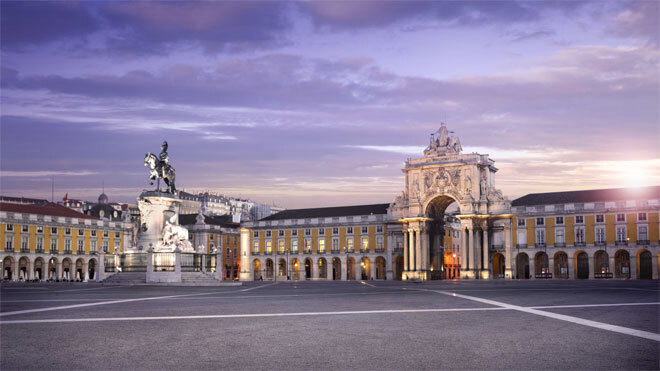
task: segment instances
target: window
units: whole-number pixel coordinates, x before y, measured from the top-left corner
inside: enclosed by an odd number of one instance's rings
[[[625,214],[621,213],[622,214],[617,214],[616,217],[616,221],[619,222],[625,222]]]
[[[283,237],[285,235],[285,231],[283,230],[279,230],[278,232],[278,236],[281,237]]]
[[[364,226],[361,229],[361,233],[364,234],[368,233],[368,227]]]
[[[539,226],[544,225],[544,218],[536,218],[536,225]]]
[[[367,251],[369,248],[369,239],[367,238],[362,238],[361,243],[361,250],[363,251]]]
[[[319,228],[318,230],[318,234],[320,235],[324,235],[325,233],[325,229],[323,228]]]
[[[233,241],[234,239],[234,244],[237,244],[238,242],[238,237],[236,236],[235,235]]]
[[[403,237],[399,236],[398,235],[396,245],[398,249],[403,249],[404,245]]]
[[[229,244],[230,244],[231,240],[231,236],[227,235],[226,238],[226,243]],[[257,237],[259,236],[255,236],[253,237]]]
[[[82,229],[78,229],[78,236],[83,236],[84,234],[84,230]]]
[[[6,236],[6,243],[5,250],[8,251],[13,251],[13,236]]]
[[[109,248],[109,242],[106,240],[104,240],[103,243],[103,249],[104,253],[107,253]]]
[[[298,240],[292,240],[291,243],[291,252],[294,253],[298,253]]]
[[[292,230],[292,236],[298,236],[298,230],[294,230],[296,229]]]
[[[584,228],[580,227],[575,229],[576,234],[576,238],[575,240],[576,244],[584,244],[585,240],[584,241],[585,235],[584,237],[585,231],[584,233]]]
[[[266,241],[266,249],[265,253],[267,254],[271,254],[272,252],[272,241]]]
[[[305,250],[303,250],[307,253],[310,253],[311,251],[311,240],[309,239],[305,239],[304,243],[305,245]]]
[[[307,236],[311,235],[311,229],[307,228],[309,229],[305,229],[305,235]]]
[[[353,227],[347,227],[347,233],[349,234],[353,234]]]
[[[233,257],[236,258],[237,256],[237,250],[238,249],[234,248],[233,253]]]
[[[379,226],[381,225],[377,226],[376,232],[378,233],[382,233],[383,231],[383,226]]]
[[[339,233],[339,228],[335,227],[332,229],[332,233],[335,235]]]
[[[584,216],[576,216],[575,219],[575,223],[578,224],[583,224],[584,222]]]
[[[22,232],[28,232],[28,225],[22,225]]]
[[[84,243],[82,240],[78,240],[77,252],[82,253],[84,250]],[[92,246],[91,250],[92,252],[95,251],[96,245],[96,241],[92,241],[91,247]]]
[[[321,253],[325,253],[325,239],[319,239],[318,244],[318,252]]]
[[[227,247],[226,250],[226,255],[229,256],[231,255],[231,248]]]
[[[28,237],[26,236],[22,236],[21,241],[21,251],[27,251],[28,249]]]
[[[353,252],[354,250],[353,242],[353,238],[347,238],[347,249],[349,252]]]
[[[596,222],[599,223],[604,223],[604,216],[603,214],[599,214],[597,215],[596,216]]]
[[[65,239],[65,244],[64,251],[67,253],[71,253],[71,240],[69,239]]]
[[[540,229],[536,230],[536,243],[540,245],[546,244],[545,243],[545,230],[543,229]]]
[[[383,251],[384,247],[383,241],[383,237],[382,236],[378,236],[376,240],[376,249],[379,251]]]
[[[120,238],[120,232],[115,232],[115,238]]]
[[[6,226],[6,230],[9,231],[13,231],[13,224],[7,224]]]
[[[58,232],[56,227],[51,227],[51,234],[57,234]]]
[[[624,226],[618,226],[616,229],[616,242],[622,243],[627,241],[626,232],[626,227]]]
[[[332,243],[332,251],[338,251],[339,249],[339,239],[335,238],[333,238]]]
[[[559,225],[563,225],[564,223],[564,218],[563,216],[560,216],[556,217],[556,219],[555,224]]]
[[[255,238],[259,236],[259,232],[258,231],[254,231],[253,233],[253,237],[255,237]]]
[[[210,241],[214,241],[214,235],[211,234],[209,238]]]
[[[271,237],[271,231],[269,230],[267,231],[266,232],[266,237]]]
[[[65,230],[65,234],[67,235],[71,235],[71,228],[66,228]]]
[[[120,243],[119,241],[115,241],[114,248],[114,252],[119,252],[120,248]]]
[[[283,240],[279,240],[278,243],[278,252],[280,253],[284,253],[285,251],[285,241]]]
[[[648,230],[646,226],[639,226],[638,231],[638,240],[643,241],[647,241],[648,239]]]
[[[556,244],[563,244],[565,243],[565,239],[564,230],[562,229],[557,229],[555,233],[556,234],[555,238]]]
[[[258,241],[254,241],[253,252],[255,254],[259,254],[259,243]]]
[[[39,252],[43,251],[43,237],[37,237],[36,242],[36,251]]]
[[[91,236],[95,237],[97,236],[97,232],[96,230],[92,230],[91,232]]]
[[[604,244],[605,242],[605,228],[603,227],[597,227],[595,231],[596,232],[595,241],[596,243],[600,244]]]
[[[50,251],[53,252],[54,252],[58,251],[57,240],[55,239],[51,239],[50,247]]]
[[[643,213],[638,213],[638,221],[647,221],[647,215],[644,211]]]

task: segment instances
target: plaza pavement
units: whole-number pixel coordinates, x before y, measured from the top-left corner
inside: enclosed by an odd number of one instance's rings
[[[414,283],[386,281],[347,282],[254,282],[235,287],[104,286],[99,284],[13,284],[0,286],[0,369],[266,369],[270,370],[311,369],[407,370],[432,369],[658,369],[660,365],[660,285],[658,281],[462,281]]]

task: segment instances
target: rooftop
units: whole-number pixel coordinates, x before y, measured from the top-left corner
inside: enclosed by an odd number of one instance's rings
[[[98,220],[98,218],[78,212],[67,207],[46,201],[45,203],[33,204],[24,204],[4,202],[0,202],[0,211],[28,214],[46,215],[60,217]]]
[[[222,226],[231,227],[239,227],[239,223],[233,223],[232,219],[232,215],[226,215],[214,216],[204,215],[204,220],[206,224]],[[198,214],[179,214],[179,225],[191,225],[196,223],[196,219]]]
[[[260,220],[265,221],[291,219],[303,219],[308,218],[331,217],[366,215],[380,215],[387,214],[387,209],[390,205],[386,203],[384,204],[377,204],[333,207],[301,209],[292,209],[284,210]]]
[[[529,194],[512,201],[512,206],[525,206],[572,203],[614,202],[618,201],[660,199],[660,186],[650,186],[648,187],[603,189],[589,190]]]

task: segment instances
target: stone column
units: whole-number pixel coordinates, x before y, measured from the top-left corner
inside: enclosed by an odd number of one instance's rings
[[[489,248],[488,243],[489,245],[488,227],[485,222],[484,228],[482,230],[483,237],[482,244],[482,263],[483,261],[482,270],[484,274],[483,278],[488,276],[489,268]]]
[[[473,278],[478,278],[479,262],[480,251],[478,243],[479,242],[477,236],[479,232],[472,227],[469,230],[470,237],[468,245],[470,260],[470,270],[473,274]]]
[[[250,231],[244,227],[240,229],[241,234],[240,239],[240,268],[239,279],[242,281],[253,281],[252,267],[250,263],[250,257],[251,255],[249,243],[249,235]]]
[[[575,279],[575,257],[573,256],[569,256],[568,259],[568,273],[569,279]]]
[[[340,279],[341,281],[345,281],[348,280],[347,260],[347,257],[340,257],[340,272],[341,270]]]
[[[223,254],[223,248],[219,248],[216,252],[216,269],[215,276],[218,280],[222,281],[223,279],[223,271],[224,267]]]
[[[408,230],[407,230],[404,225],[403,233],[404,245],[404,249],[403,253],[404,261],[403,271],[405,272],[409,271],[409,251],[408,234]]]
[[[312,277],[313,280],[319,280],[320,276],[320,268],[318,263],[320,259],[318,258],[312,258],[312,265],[311,269]]]
[[[637,258],[634,254],[630,254],[630,279],[637,279],[638,275],[637,274]]]
[[[431,279],[428,272],[430,268],[430,254],[431,246],[429,233],[426,227],[421,231],[422,235],[422,262],[421,269],[423,273],[425,279]]]
[[[392,261],[391,256],[392,256],[390,252],[386,250],[385,259],[386,264],[385,269],[385,279],[388,280],[392,280],[393,278],[393,272]]]
[[[595,279],[595,277],[594,256],[592,255],[587,254],[588,256],[589,275],[589,279]]]
[[[468,267],[468,257],[467,253],[468,245],[468,233],[467,229],[462,229],[460,230],[461,240],[461,270],[462,272],[466,272]]]
[[[529,261],[529,271],[530,279],[534,280],[535,279],[536,269],[536,262],[534,258],[530,256]]]
[[[18,259],[14,258],[12,264],[12,274],[13,272],[12,280],[14,281],[18,281],[20,273],[18,269]]]
[[[105,262],[103,249],[100,249],[99,252],[98,257],[98,261],[96,269],[95,277],[95,281],[98,282],[102,281],[104,279],[105,269],[104,264],[105,266]]]
[[[504,229],[505,243],[505,268],[504,272],[505,274],[505,278],[513,278],[513,274],[512,265],[513,261],[512,252],[512,230],[511,225],[506,225]],[[509,219],[509,223],[511,222]]]
[[[376,273],[376,264],[377,266],[375,259],[371,259],[371,271],[370,275],[371,275],[370,279],[374,280],[377,278]]]
[[[556,269],[554,260],[554,254],[549,254],[548,257],[548,265],[549,273],[551,273],[553,278],[558,278],[557,277],[555,277],[555,271],[557,270],[558,272],[558,269]]]
[[[175,268],[174,272],[176,277],[178,277],[177,282],[181,282],[181,255],[180,250],[179,248],[175,248],[174,252],[175,260]]]
[[[612,273],[613,278],[615,277],[614,272],[615,274],[615,268],[614,270],[615,264],[615,256],[614,254],[610,254],[609,256],[609,260],[608,265],[609,265],[608,270],[611,274]]]
[[[652,260],[652,279],[656,279],[657,280],[659,276],[658,275],[658,258],[657,254],[653,254],[652,257],[651,262]]]
[[[415,249],[415,270],[416,272],[421,272],[422,268],[422,251],[421,230],[419,229],[415,229],[414,234],[415,232],[415,244],[416,242]],[[418,274],[418,279],[419,277],[419,273]]]
[[[415,243],[415,235],[414,231],[411,227],[409,230],[408,228],[409,244],[408,248],[409,252],[409,260],[408,258],[409,265],[409,269],[407,269],[411,272],[415,270],[415,263],[416,265],[415,254],[416,250]]]

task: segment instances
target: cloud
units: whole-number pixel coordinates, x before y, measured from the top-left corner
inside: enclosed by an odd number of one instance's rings
[[[657,46],[660,42],[660,3],[657,1],[629,1],[613,16],[608,16],[606,31],[610,34],[617,36],[635,38],[643,40]]]
[[[99,172],[87,171],[6,171],[2,170],[4,171],[0,171],[0,176],[5,177],[40,177],[63,176],[82,176],[95,175]]]

